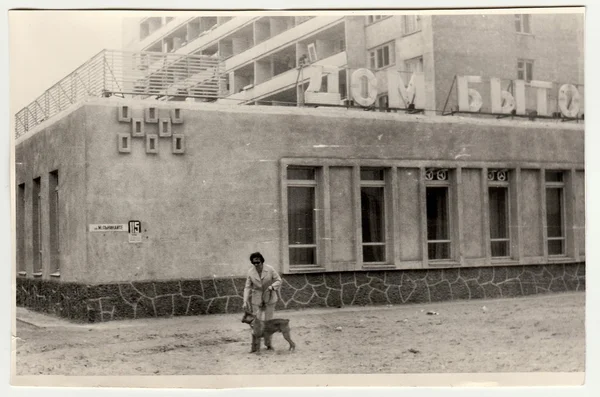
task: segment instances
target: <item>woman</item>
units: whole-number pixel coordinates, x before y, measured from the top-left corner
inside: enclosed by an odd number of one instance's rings
[[[243,306],[244,310],[254,312],[260,320],[264,313],[264,321],[269,320],[273,318],[274,310],[278,297],[277,293],[282,281],[279,275],[273,267],[264,264],[264,258],[259,251],[250,255],[250,261],[253,266],[248,272],[247,278],[244,290],[244,301]]]

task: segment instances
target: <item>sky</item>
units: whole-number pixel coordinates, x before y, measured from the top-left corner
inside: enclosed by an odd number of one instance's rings
[[[10,86],[13,113],[26,106],[53,85],[103,49],[120,49],[122,45],[122,13],[105,11],[9,11],[9,22],[10,58],[9,65],[11,77]]]

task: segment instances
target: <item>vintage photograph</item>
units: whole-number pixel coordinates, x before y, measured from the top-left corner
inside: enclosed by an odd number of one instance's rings
[[[272,375],[571,374],[583,385],[586,368],[585,319],[586,304],[584,7],[503,9],[213,12],[198,10],[64,11],[10,10],[10,39],[14,247],[13,384],[44,383],[48,375],[67,377],[127,377]],[[47,78],[31,80],[31,73]]]

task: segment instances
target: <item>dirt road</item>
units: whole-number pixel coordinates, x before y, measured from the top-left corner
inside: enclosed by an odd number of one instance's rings
[[[287,352],[287,344],[279,333],[273,337],[274,351],[263,351],[261,355],[250,354],[250,332],[248,326],[240,322],[241,315],[220,315],[137,320],[94,324],[73,324],[20,309],[18,317],[30,323],[17,321],[17,342],[16,363],[18,375],[186,375],[271,373],[276,374],[332,374],[486,372],[561,372],[584,371],[585,338],[584,333],[585,293],[566,293],[512,299],[467,301],[420,305],[411,305],[277,312],[276,317],[290,318],[297,349],[294,353]],[[429,310],[440,314],[427,315]]]

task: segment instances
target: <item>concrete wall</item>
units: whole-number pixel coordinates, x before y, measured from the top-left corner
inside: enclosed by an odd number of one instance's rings
[[[351,69],[355,69],[365,67],[367,63],[367,50],[365,24],[365,16],[347,16],[345,19],[345,37],[347,57],[347,66]]]
[[[151,104],[159,107],[159,117],[168,117],[170,108],[182,107],[183,123],[171,125],[172,132],[185,136],[185,154],[172,154],[172,137],[158,137],[158,154],[146,153],[146,138],[131,137],[131,153],[118,153],[117,135],[131,133],[131,123],[118,121],[118,107],[125,103],[133,110],[133,118],[143,118],[143,110],[150,102],[96,100],[71,113],[17,146],[18,159],[29,171],[21,173],[18,179],[28,182],[38,173],[47,178],[47,172],[59,169],[65,195],[62,218],[65,224],[61,238],[64,264],[61,280],[96,283],[239,276],[246,273],[249,253],[261,250],[270,265],[282,270],[281,158],[339,162],[330,168],[330,204],[333,221],[330,271],[356,269],[356,259],[353,216],[348,208],[352,167],[372,160],[398,166],[396,214],[403,227],[394,230],[394,243],[402,247],[397,252],[397,259],[418,266],[422,256],[422,221],[418,216],[420,167],[440,165],[464,167],[459,202],[478,203],[461,206],[455,216],[467,221],[459,227],[465,232],[464,256],[480,259],[483,249],[475,231],[480,223],[474,217],[483,204],[473,190],[481,185],[481,167],[498,162],[508,167],[583,169],[583,127],[575,124],[429,117],[335,109],[329,110],[263,107],[233,107],[193,104]],[[535,177],[541,171],[533,169],[533,174],[523,171],[524,186],[531,186],[531,195],[525,190],[522,200],[523,231],[526,255],[539,256],[541,240],[537,238],[541,225],[538,219]],[[88,224],[125,224],[130,220],[142,221],[142,243],[129,243],[127,232],[87,232]],[[145,135],[158,133],[158,124],[144,123]],[[577,209],[579,224],[583,216],[578,197]],[[579,195],[583,188],[580,177],[577,183]]]
[[[259,249],[273,266],[280,267],[281,205],[280,201],[279,160],[285,157],[452,160],[460,153],[472,161],[544,161],[551,158],[556,162],[580,163],[583,145],[581,132],[574,130],[548,130],[532,123],[530,128],[515,128],[508,132],[499,126],[440,123],[380,116],[349,118],[342,111],[338,116],[322,117],[320,111],[275,113],[267,115],[264,110],[246,109],[237,113],[224,108],[214,112],[210,107],[183,110],[184,124],[172,126],[174,132],[185,135],[186,152],[182,155],[171,154],[171,139],[159,137],[159,154],[145,154],[143,138],[132,138],[132,154],[119,154],[114,146],[115,132],[129,132],[130,124],[117,122],[117,105],[89,107],[88,153],[89,158],[88,223],[124,223],[131,219],[142,220],[144,243],[131,245],[123,233],[89,233],[90,267],[102,270],[93,275],[96,281],[162,279],[239,275],[246,271],[248,253]],[[331,200],[335,212],[346,208],[346,216],[341,215],[341,222],[335,222],[337,238],[333,245],[342,270],[352,270],[353,255],[346,250],[355,244],[347,231],[351,224],[344,197]],[[332,178],[347,189],[348,168],[333,171]],[[145,124],[146,134],[156,130],[156,124]],[[524,142],[533,141],[533,145],[525,146]],[[141,105],[134,112],[142,112]]]
[[[49,173],[58,169],[59,175],[59,209],[60,251],[59,258],[61,274],[59,279],[69,281],[82,281],[89,273],[86,245],[86,208],[85,204],[87,172],[85,134],[87,121],[85,108],[80,107],[69,111],[40,126],[40,130],[31,135],[26,135],[16,142],[15,157],[16,185],[25,183],[24,233],[18,235],[23,239],[24,252],[17,256],[24,258],[25,263],[23,267],[29,277],[32,277],[34,256],[32,244],[34,231],[32,221],[34,215],[32,211],[34,198],[32,192],[34,178],[40,178],[41,186],[42,249],[43,273],[37,277],[46,279],[50,278],[51,233],[56,234],[50,229],[49,216]]]
[[[487,15],[433,15],[433,37],[435,60],[436,104],[437,111],[442,111],[448,95],[455,75],[477,75],[485,78],[517,79],[517,59],[529,59],[534,61],[533,80],[563,83],[584,84],[583,63],[583,14],[531,14],[531,34],[520,34],[515,31],[515,16],[511,14],[503,15],[485,14]],[[489,83],[472,85],[481,93],[484,100],[482,111],[490,111],[489,96]],[[527,87],[528,95],[528,109],[535,109],[535,91]],[[456,86],[448,101],[448,109],[457,107]],[[551,92],[548,100],[549,106],[555,104],[557,93]],[[507,82],[503,81],[503,89],[506,89]]]

